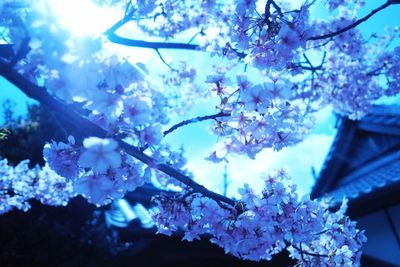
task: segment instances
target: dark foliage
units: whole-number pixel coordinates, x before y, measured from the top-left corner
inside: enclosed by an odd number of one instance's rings
[[[28,107],[28,113],[25,118],[17,117],[19,118],[14,117],[12,111],[14,104],[10,101],[5,101],[3,104],[3,115],[5,123],[2,129],[3,136],[0,140],[0,156],[7,159],[10,164],[17,165],[21,160],[30,159],[30,168],[37,164],[44,165],[42,153],[45,142],[49,142],[52,140],[66,140],[67,136],[64,129],[57,120],[54,115],[49,113],[40,106],[34,105]]]

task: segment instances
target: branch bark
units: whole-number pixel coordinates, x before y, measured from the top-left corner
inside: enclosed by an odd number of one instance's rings
[[[55,98],[47,92],[47,88],[38,86],[32,83],[16,71],[3,62],[0,62],[0,75],[2,76],[17,87],[29,97],[34,99],[41,103],[45,107],[52,111],[64,121],[67,121],[75,125],[79,125],[82,135],[82,139],[86,137],[93,136],[104,138],[108,137],[107,132],[102,128],[87,119],[74,110]],[[112,137],[118,141],[120,147],[133,157],[153,168],[157,169],[174,178],[186,185],[190,187],[195,191],[220,203],[221,202],[225,203],[233,207],[235,206],[235,201],[222,195],[209,190],[202,185],[195,182],[188,176],[167,164],[157,162],[157,160],[144,153],[138,148],[129,144],[117,137]]]
[[[174,125],[163,133],[164,135],[165,136],[170,133],[176,130],[181,127],[189,124],[203,121],[211,119],[214,119],[222,117],[227,117],[231,114],[220,112],[219,113],[211,115],[201,116],[196,117],[191,119],[185,120],[181,122]]]
[[[11,44],[0,44],[0,58],[10,59],[11,58],[14,56],[13,45]]]
[[[198,45],[188,43],[160,42],[151,42],[140,40],[133,39],[122,37],[116,34],[117,30],[131,20],[127,19],[127,18],[123,18],[116,23],[105,32],[104,34],[108,39],[110,41],[117,44],[134,47],[147,48],[156,49],[154,50],[163,49],[178,49],[195,50],[200,49]]]

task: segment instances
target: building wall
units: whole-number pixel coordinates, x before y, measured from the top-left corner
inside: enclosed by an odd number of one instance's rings
[[[358,228],[366,230],[366,235],[368,239],[367,243],[363,246],[363,253],[371,257],[387,262],[396,266],[400,266],[400,245],[396,238],[396,234],[395,234],[385,211],[381,211],[358,218]],[[398,236],[400,233],[400,204],[391,208],[387,209],[387,211],[391,218]]]

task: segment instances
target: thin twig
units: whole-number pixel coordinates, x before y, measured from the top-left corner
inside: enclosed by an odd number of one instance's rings
[[[300,241],[300,252],[302,261],[305,262],[304,254],[302,246],[302,244]]]
[[[272,5],[280,16],[283,17],[284,15],[282,11],[282,10],[279,5],[277,5],[275,1],[272,1]]]
[[[386,3],[375,9],[371,11],[368,15],[343,28],[334,32],[329,33],[318,36],[316,36],[308,38],[308,40],[321,40],[334,37],[356,27],[360,24],[366,21],[375,14],[393,4],[399,4],[400,2],[399,0],[393,1],[395,0],[388,0]]]
[[[229,179],[228,178],[228,173],[227,166],[226,162],[224,166],[223,181],[223,195],[226,196],[227,196],[228,187],[230,183]]]
[[[291,244],[293,247],[301,253],[311,256],[318,257],[329,257],[329,255],[321,254],[314,253],[305,251],[298,247],[293,244]]]
[[[202,28],[201,30],[192,36],[187,43],[189,44],[193,41],[194,41],[195,38],[199,35],[200,35],[204,36],[205,34]]]
[[[163,63],[172,71],[176,71],[176,69],[175,69],[168,63],[167,63],[159,51],[159,49],[155,49],[156,52]]]
[[[231,115],[228,113],[219,112],[219,113],[211,115],[201,116],[196,117],[191,119],[185,120],[181,122],[174,125],[167,130],[163,132],[164,136],[165,136],[181,127],[189,124],[203,121],[207,120],[214,119],[221,117],[227,117]]]
[[[321,43],[318,43],[318,44],[307,48],[307,50],[313,49],[317,49],[323,47],[325,47],[329,42],[333,41],[333,37],[329,38],[327,38],[329,39]]]
[[[313,73],[319,70],[323,69],[323,65],[325,61],[326,57],[326,53],[325,51],[322,59],[320,65],[316,66],[313,65],[305,53],[303,55],[304,59],[305,57],[306,62],[309,66],[310,67],[302,65],[301,64],[301,63],[298,64],[294,63],[294,66],[297,67],[298,67],[304,70],[308,70],[312,72]]]

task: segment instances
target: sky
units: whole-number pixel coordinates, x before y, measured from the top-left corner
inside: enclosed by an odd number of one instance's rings
[[[313,167],[318,175],[336,132],[335,125],[336,119],[330,109],[326,108],[317,114],[316,127],[307,137],[304,141],[293,147],[285,148],[278,152],[267,149],[257,155],[255,161],[243,156],[230,156],[227,169],[230,182],[228,189],[228,196],[236,195],[238,187],[242,186],[245,181],[255,188],[261,189],[263,185],[260,173],[269,173],[277,169],[284,167],[293,178],[293,183],[297,184],[300,196],[309,192],[315,180],[310,169]],[[218,192],[223,192],[223,176],[224,164],[214,164],[203,159],[211,153],[214,144],[218,141],[216,136],[211,135],[209,130],[210,122],[201,122],[181,128],[168,136],[165,141],[176,147],[184,145],[188,162],[187,166],[193,173],[196,180],[209,188]],[[90,33],[100,33],[115,21],[119,19],[121,15],[113,9],[104,14],[104,10],[91,9],[91,12],[87,12],[90,7],[85,1],[79,1],[81,8],[76,10],[75,5],[77,0],[69,1],[59,1],[53,0],[57,2],[56,9],[60,22],[78,35],[82,35]],[[383,31],[382,26],[386,24],[394,25],[398,22],[394,18],[398,17],[399,7],[391,7],[378,14],[369,21],[361,25],[360,29],[366,34]],[[1,77],[0,77],[0,103],[5,99],[10,98],[16,102],[15,115],[21,115],[26,113],[26,103],[35,103]],[[177,51],[167,51],[162,53],[166,60],[187,59],[191,62],[195,62],[198,67],[199,76],[205,79],[205,72],[211,59],[203,53],[199,52]],[[154,52],[148,49],[122,48],[127,52],[138,57],[132,60],[150,63],[159,60]],[[176,118],[177,121],[197,116],[206,115],[215,113],[213,106],[200,103],[185,117]],[[385,2],[383,1],[366,1],[368,5],[361,11],[362,15],[367,14],[372,9]],[[312,16],[324,17],[328,15],[320,5],[312,9]],[[167,68],[161,64],[156,64],[160,66],[157,72],[164,72]],[[290,1],[295,5],[301,1]],[[4,119],[0,117],[0,123],[4,123]],[[89,13],[91,18],[86,18]],[[157,84],[157,78],[153,82]]]
[[[5,100],[9,99],[15,104],[15,108],[13,109],[15,118],[16,117],[22,116],[27,113],[27,105],[30,104],[36,103],[36,101],[29,98],[21,91],[6,80],[1,76],[0,77],[0,125],[3,125],[5,123],[4,118],[2,113],[2,109],[1,102],[2,104]]]

